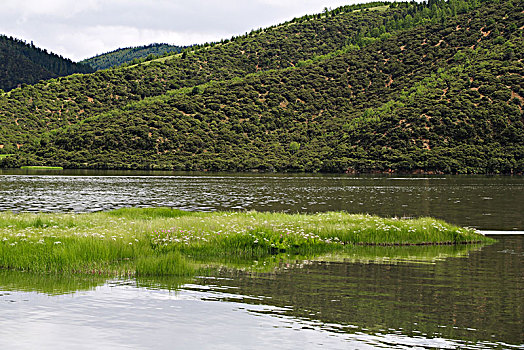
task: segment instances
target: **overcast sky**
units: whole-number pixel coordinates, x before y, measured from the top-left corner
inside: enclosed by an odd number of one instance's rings
[[[76,61],[119,48],[163,42],[178,45],[184,45],[214,41],[248,32],[252,29],[269,26],[303,15],[321,12],[326,7],[337,7],[343,5],[365,2],[360,0],[195,0],[1,0],[0,23],[0,33],[28,41],[33,41],[35,45]]]

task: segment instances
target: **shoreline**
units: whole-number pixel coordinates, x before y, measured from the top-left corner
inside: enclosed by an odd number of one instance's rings
[[[231,170],[213,170],[203,169],[189,170],[169,168],[155,168],[139,167],[135,168],[127,167],[74,167],[50,166],[42,166],[0,167],[0,171],[4,172],[26,170],[34,171],[43,170],[53,170],[59,172],[80,172],[84,171],[93,172],[124,172],[163,173],[211,174],[277,174],[290,175],[294,174],[298,175],[302,174],[309,175],[335,175],[358,176],[427,176],[431,177],[436,176],[511,176],[520,177],[524,176],[524,172],[481,172],[483,171],[469,173],[459,172],[447,172],[435,170],[429,170],[417,169],[410,171],[394,170],[392,169],[382,170],[360,171],[348,170],[337,172],[328,172],[288,171],[273,171],[257,169]],[[7,158],[0,155],[0,159]]]

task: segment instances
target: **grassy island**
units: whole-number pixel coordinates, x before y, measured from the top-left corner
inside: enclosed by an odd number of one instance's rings
[[[188,212],[167,208],[126,208],[113,211],[81,214],[22,213],[0,212],[0,268],[46,273],[80,273],[118,275],[190,275],[216,261],[231,258],[255,260],[284,252],[289,254],[310,255],[339,251],[358,245],[426,245],[488,242],[493,241],[471,229],[462,228],[431,218],[422,218],[409,220],[333,212],[313,214],[295,214],[248,212]]]

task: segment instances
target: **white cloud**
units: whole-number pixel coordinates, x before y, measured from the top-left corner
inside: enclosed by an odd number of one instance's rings
[[[3,0],[2,11],[17,14],[29,18],[40,15],[50,15],[71,18],[83,12],[89,11],[89,12],[100,7],[103,2],[100,0],[84,0],[80,1],[62,0]]]
[[[122,47],[142,45],[157,42],[164,42],[181,45],[218,40],[245,33],[253,29],[276,24],[309,13],[321,12],[324,7],[335,7],[351,3],[362,2],[357,0],[228,0],[219,1],[199,0],[24,0],[2,0],[2,10],[0,14],[0,33],[14,36],[29,41],[33,41],[36,45],[75,60],[79,60]]]

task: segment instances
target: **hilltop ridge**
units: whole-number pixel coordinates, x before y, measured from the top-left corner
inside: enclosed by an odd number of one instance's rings
[[[123,48],[118,49],[83,60],[80,63],[91,66],[95,70],[99,70],[117,67],[126,64],[137,64],[144,60],[151,60],[158,57],[180,52],[186,47],[166,44],[164,43],[156,43],[147,45]]]
[[[75,63],[70,60],[35,46],[32,42],[29,44],[21,40],[5,36],[0,34],[0,73],[0,89],[7,91],[23,84],[33,84],[39,81],[68,75],[75,73],[90,73],[95,71],[90,66],[79,63]]]

